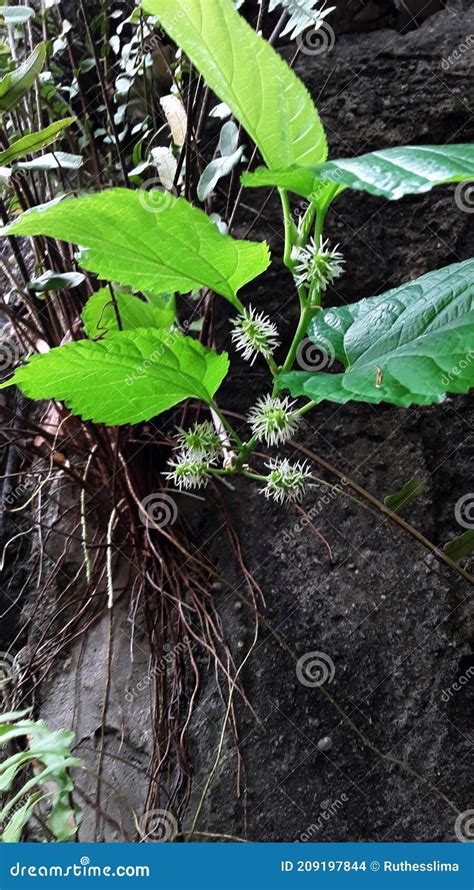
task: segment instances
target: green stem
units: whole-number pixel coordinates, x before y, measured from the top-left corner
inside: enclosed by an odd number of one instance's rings
[[[308,325],[316,310],[314,308],[303,304],[298,325],[292,343],[285,361],[281,369],[282,373],[291,370],[297,355],[298,348],[306,333]]]
[[[316,407],[317,403],[314,401],[309,401],[306,405],[299,409],[293,413],[299,416],[303,416],[315,407]]]
[[[285,237],[285,243],[283,259],[283,263],[292,273],[294,268],[294,263],[291,258],[291,254],[292,248],[296,240],[297,231],[291,215],[291,211],[287,191],[280,188],[279,191],[283,213]]]

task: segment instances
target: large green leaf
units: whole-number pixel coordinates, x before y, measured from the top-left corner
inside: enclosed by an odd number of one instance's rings
[[[267,42],[259,36],[237,12],[233,0],[155,0],[145,0],[142,4],[144,11],[158,17],[162,26],[192,61],[216,95],[228,105],[259,148],[268,167],[282,168],[295,164],[307,165],[319,163],[327,158],[327,145],[323,127],[313,103],[304,85]]]
[[[22,157],[36,152],[51,144],[63,131],[75,121],[75,117],[70,117],[54,123],[42,130],[22,137],[15,142],[7,149],[0,153],[0,166],[6,166],[12,163]]]
[[[204,285],[224,296],[240,309],[237,290],[263,272],[270,263],[267,244],[234,239],[220,233],[207,215],[184,200],[156,189],[153,193],[123,189],[112,189],[97,194],[50,203],[26,212],[19,219],[3,230],[3,234],[32,235],[45,235],[86,247],[81,256],[81,265],[104,279],[118,282],[140,291],[187,293]]]
[[[403,406],[441,402],[447,393],[466,393],[474,384],[474,260],[471,259],[428,274],[382,295],[363,300],[354,305],[323,311],[314,318],[308,330],[309,337],[326,352],[345,364],[347,371],[337,374],[292,371],[281,376],[280,383],[291,391],[294,396],[305,395],[317,402],[327,399],[342,403],[353,400],[377,403],[384,401]]]
[[[318,168],[318,176],[352,188],[394,200],[408,194],[420,194],[445,183],[456,182],[474,177],[474,145],[464,144],[439,146],[409,146],[385,149],[357,157],[327,162]]]
[[[132,330],[140,328],[157,328],[170,329],[175,319],[175,309],[174,300],[170,297],[163,301],[163,307],[155,306],[140,299],[136,296],[122,293],[118,290],[114,290],[115,306],[110,289],[102,288],[89,299],[82,313],[84,328],[89,338],[106,335],[119,330]],[[121,329],[118,322],[117,311],[120,319]]]
[[[209,403],[227,373],[229,364],[227,354],[218,354],[179,332],[141,329],[135,331],[119,332],[112,337],[96,342],[84,340],[53,349],[47,354],[34,356],[27,365],[18,369],[13,378],[0,388],[16,383],[24,394],[34,399],[55,399],[64,401],[74,414],[78,414],[85,420],[92,420],[114,426],[146,420],[190,397]]]
[[[463,144],[440,146],[410,146],[384,149],[356,157],[339,159],[309,167],[291,167],[287,169],[269,170],[263,167],[242,176],[242,183],[247,187],[280,186],[308,198],[329,182],[338,186],[337,194],[347,187],[394,200],[408,194],[420,194],[440,185],[474,178],[474,145]]]
[[[9,111],[16,106],[33,85],[36,79],[42,70],[46,57],[46,44],[42,43],[37,45],[31,55],[13,71],[6,74],[0,81],[0,113]]]

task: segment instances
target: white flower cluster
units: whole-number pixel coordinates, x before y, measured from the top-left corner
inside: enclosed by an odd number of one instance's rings
[[[166,478],[171,481],[180,489],[198,489],[206,486],[210,477],[209,469],[217,462],[221,449],[219,438],[212,423],[206,421],[202,423],[196,423],[187,431],[179,430],[178,442],[180,449],[175,458],[169,461],[170,471],[166,474]]]
[[[233,320],[232,324],[233,330],[231,336],[237,350],[242,352],[244,360],[250,361],[252,365],[259,354],[267,360],[271,358],[276,348],[280,345],[277,328],[264,313],[259,313],[250,306],[244,309],[243,313]]]
[[[312,237],[305,247],[294,246],[290,257],[296,262],[295,271],[295,281],[297,286],[311,286],[320,292],[324,292],[331,283],[343,274],[345,260],[342,253],[338,251],[338,245],[333,249],[329,249],[328,239],[318,246]]]
[[[266,465],[270,472],[267,478],[265,487],[260,490],[266,498],[273,499],[278,503],[291,502],[297,502],[301,501],[306,487],[307,481],[311,475],[311,470],[307,462],[298,462],[292,463],[286,459],[281,460],[273,459]]]
[[[259,399],[249,415],[248,419],[254,436],[271,446],[285,443],[294,433],[300,420],[299,416],[293,412],[295,404],[286,397],[274,397],[267,395]]]

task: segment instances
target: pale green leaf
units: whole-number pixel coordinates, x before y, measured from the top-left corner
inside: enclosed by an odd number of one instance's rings
[[[63,131],[75,121],[75,117],[70,117],[56,122],[41,131],[30,134],[20,138],[7,149],[0,153],[0,165],[7,165],[12,163],[22,157],[36,152],[51,144]]]
[[[426,405],[443,401],[447,393],[464,393],[474,386],[474,260],[472,259],[428,274],[382,295],[363,300],[354,305],[322,311],[313,319],[308,330],[309,337],[327,353],[345,364],[347,369],[344,373],[319,373],[294,371],[280,376],[280,384],[290,389],[294,396],[305,395],[318,403],[325,399],[342,403],[353,400],[375,403],[388,402],[404,407],[413,404]]]
[[[38,792],[34,792],[28,799],[14,814],[8,823],[2,834],[2,843],[19,843],[24,828],[33,814],[36,807],[40,801],[48,797],[48,793]]]
[[[6,74],[0,81],[0,112],[9,111],[16,106],[33,85],[36,79],[42,70],[46,57],[46,44],[40,43],[35,48],[29,57],[13,71]]]
[[[123,189],[113,189],[96,194],[51,203],[27,212],[3,230],[3,234],[32,235],[45,235],[86,247],[81,256],[81,265],[104,279],[118,282],[140,291],[187,293],[205,285],[230,300],[238,309],[242,307],[236,293],[239,289],[264,271],[269,265],[269,252],[266,244],[234,239],[220,234],[206,214],[183,199],[155,189],[153,193]]]
[[[74,272],[64,273],[54,272],[49,270],[37,278],[32,280],[28,284],[28,289],[37,293],[44,293],[50,291],[58,291],[67,288],[73,288],[81,285],[85,281],[85,276],[81,273]]]
[[[236,10],[232,0],[212,0],[203,5],[202,0],[144,0],[142,5],[145,12],[158,17],[162,26],[192,61],[216,95],[227,104],[259,148],[268,167],[281,168],[296,164],[307,165],[319,163],[327,158],[327,145],[323,127],[313,103],[305,86],[268,43],[258,35]]]
[[[78,414],[85,420],[91,420],[112,426],[139,422],[150,418],[190,397],[209,403],[227,373],[229,362],[225,353],[219,355],[191,338],[177,332],[141,329],[134,331],[118,332],[112,337],[97,341],[82,340],[53,349],[47,354],[33,356],[27,365],[18,369],[12,379],[2,386],[17,384],[25,395],[34,399],[56,399],[64,402],[74,414]]]
[[[21,25],[25,23],[36,14],[30,6],[0,6],[0,25],[4,24],[8,26]]]
[[[59,169],[78,170],[84,163],[84,159],[81,155],[77,155],[60,151],[55,151],[41,156],[32,160],[19,162],[16,165],[16,169],[23,170],[36,170],[49,171]]]
[[[161,307],[142,300],[135,296],[114,290],[115,301],[121,324],[120,329],[111,292],[108,288],[103,288],[93,295],[86,304],[82,313],[82,318],[87,335],[90,339],[120,330],[133,330],[139,328],[156,328],[169,329],[175,320],[175,309],[174,300],[168,297]]]

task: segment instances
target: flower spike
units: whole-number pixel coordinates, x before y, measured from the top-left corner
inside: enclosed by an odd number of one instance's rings
[[[248,419],[253,433],[260,441],[265,440],[269,446],[285,443],[294,433],[300,420],[299,416],[293,410],[296,403],[291,401],[287,397],[281,398],[267,395],[260,398],[250,413]]]
[[[276,348],[280,345],[277,328],[265,313],[258,313],[250,305],[232,322],[233,330],[231,336],[237,350],[242,352],[244,360],[251,361],[252,365],[259,354],[267,360],[271,358]]]
[[[297,286],[312,285],[319,291],[324,292],[331,283],[343,274],[345,260],[337,245],[334,249],[329,249],[329,243],[326,239],[319,247],[312,237],[306,247],[293,246],[291,257],[296,262],[295,271],[295,281]]]
[[[265,487],[260,490],[267,498],[272,498],[277,502],[282,504],[285,502],[297,502],[301,501],[305,490],[307,481],[311,474],[311,470],[307,462],[297,462],[292,464],[286,459],[280,460],[274,459],[269,461],[267,466],[270,471]]]

